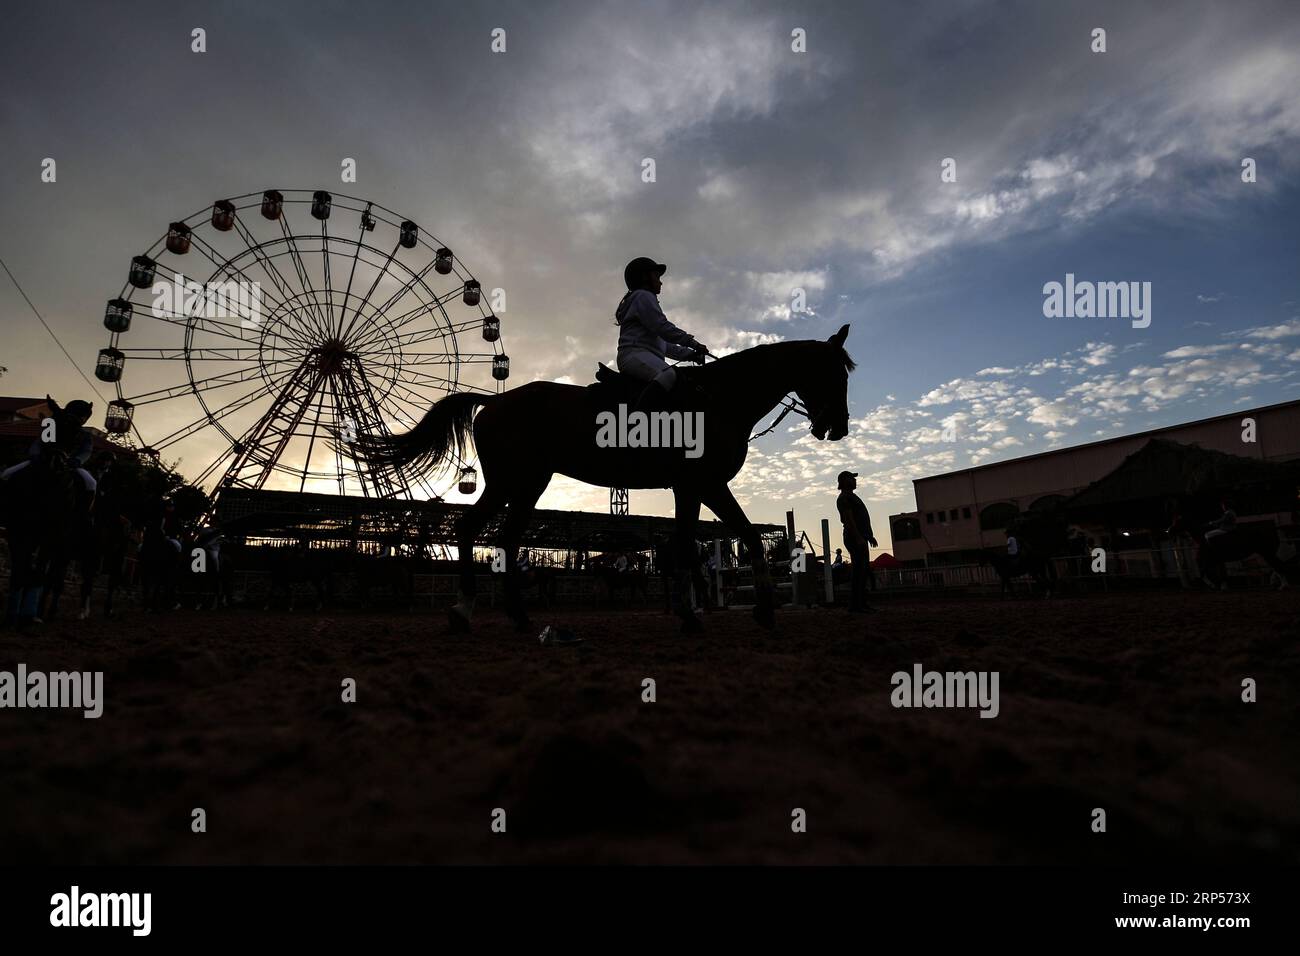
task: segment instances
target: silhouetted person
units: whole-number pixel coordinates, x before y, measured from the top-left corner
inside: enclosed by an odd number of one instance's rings
[[[869,569],[869,547],[877,545],[865,504],[854,492],[857,474],[843,470],[838,476],[837,483],[840,490],[837,506],[843,526],[843,538],[851,557],[851,578],[849,611],[854,614],[872,610],[865,603],[865,594]]]
[[[1211,524],[1210,529],[1206,532],[1204,537],[1208,540],[1218,536],[1230,533],[1236,526],[1236,515],[1231,500],[1224,499],[1221,503],[1221,516]]]
[[[626,264],[624,275],[627,292],[616,309],[615,322],[620,328],[617,357],[619,371],[647,384],[634,406],[635,410],[648,411],[667,407],[678,380],[676,370],[666,361],[666,357],[703,364],[708,350],[692,336],[668,321],[657,300],[666,266],[646,257],[639,257]]]

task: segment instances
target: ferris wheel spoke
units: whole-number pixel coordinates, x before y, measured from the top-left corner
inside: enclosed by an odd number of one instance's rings
[[[295,271],[297,273],[304,297],[310,296],[318,330],[323,336],[328,334],[329,323],[323,314],[316,290],[311,280],[301,253],[298,248],[294,235],[289,230],[285,219],[282,215],[279,220],[281,231],[288,248]]]
[[[226,258],[199,234],[191,234],[192,244],[191,248],[197,251],[217,268],[215,273],[223,273],[227,278],[234,279],[236,273],[243,281],[262,289],[261,284],[252,279],[235,260]],[[284,298],[279,299],[263,291],[263,295],[278,306],[285,306],[286,302]],[[239,234],[252,251],[251,238],[245,229],[240,229]],[[277,290],[283,292],[277,285]],[[238,225],[243,226],[236,220]]]
[[[328,220],[322,219],[321,224],[322,252],[322,262],[326,296],[327,323],[329,327],[333,328],[334,311],[331,270],[329,248]]]
[[[192,317],[182,313],[151,309],[146,314],[152,318],[185,329],[192,328],[197,331],[228,338],[241,343],[248,343],[248,337],[243,334],[246,330],[240,326],[210,318],[196,316]]]
[[[405,312],[388,319],[383,333],[372,334],[358,343],[359,347],[364,347],[384,338],[384,333],[396,332],[408,325],[426,316],[432,316],[435,320],[440,319],[445,323],[445,330],[450,330],[451,322],[446,312],[445,304],[461,294],[461,289],[455,289],[443,296],[433,295],[432,301],[421,298],[420,304]],[[423,280],[428,271],[432,267],[432,263],[417,274],[413,275],[408,285],[377,310],[380,314],[386,314],[388,307],[403,295],[413,290],[417,284],[432,294]]]
[[[362,308],[368,305],[371,298],[384,276],[389,274],[389,270],[400,244],[394,246],[392,250],[388,253],[384,264],[378,271],[373,282],[365,295],[361,298],[353,312],[353,316],[339,336],[341,340],[346,341],[350,332],[360,317]],[[346,319],[346,301],[343,318]]]
[[[432,372],[422,372],[414,368],[404,368],[399,370],[395,380],[408,385],[418,385],[433,386],[450,390],[456,386],[456,381],[441,375],[436,375]]]
[[[458,355],[447,352],[403,352],[403,364],[416,366],[446,364],[459,364],[491,362],[495,357],[495,353],[467,353]]]
[[[417,274],[407,269],[408,279],[400,288],[390,295],[388,299],[376,308],[377,313],[386,314],[393,305],[413,290],[417,284],[426,288],[424,281],[430,270],[434,268],[437,260],[431,260]],[[416,315],[422,311],[441,306],[457,294],[459,290],[453,290],[441,298],[434,294],[432,304],[425,302],[409,312],[390,321],[396,323],[401,321],[408,316]]]
[[[129,358],[140,360],[160,360],[171,361],[188,359],[194,361],[249,362],[259,359],[259,350],[254,348],[239,349],[193,348],[167,349],[128,348],[120,350]]]
[[[264,289],[262,285],[254,280],[232,259],[225,259],[207,241],[196,235],[192,235],[193,242],[192,247],[216,266],[215,274],[220,273],[233,280],[236,273],[251,288],[256,288],[261,296],[270,302],[279,310],[288,311],[290,306],[283,283],[283,279],[276,273],[266,272],[282,296],[278,298]],[[267,270],[263,260],[266,256],[237,219],[240,237],[244,239],[248,251],[253,252],[256,260]],[[205,285],[205,299],[210,294]],[[248,328],[241,323],[241,331]]]
[[[206,410],[203,415],[160,440],[153,443],[153,447],[161,450],[195,433],[220,418],[238,411],[260,398],[270,394],[281,382],[263,383],[263,385],[215,410],[210,411]]]
[[[482,319],[475,319],[458,325],[454,324],[444,328],[432,328],[397,336],[397,345],[404,350],[413,345],[418,345],[427,342],[445,339],[449,336],[453,337],[457,331],[464,331],[467,327],[476,326]]]
[[[281,297],[276,304],[284,312],[301,316],[304,323],[315,326],[306,310],[295,309],[291,304],[300,294],[295,292],[293,286],[275,264],[273,258],[267,254],[263,243],[258,242],[241,218],[236,217],[234,223],[237,231],[246,246],[246,251],[252,255],[267,276],[280,293]],[[280,322],[281,327],[296,333],[300,341],[307,343],[311,330],[307,329],[300,329],[288,322]]]
[[[132,396],[125,399],[136,406],[146,405],[181,397],[196,392],[205,392],[240,384],[252,380],[264,378],[264,371],[259,365],[248,369],[233,371],[226,371],[209,377]]]
[[[483,319],[477,318],[457,323],[447,320],[445,325],[397,335],[393,336],[397,347],[404,348],[410,345],[443,338],[479,324]],[[389,336],[413,319],[406,322],[391,321],[381,333],[373,334],[356,346],[357,350],[374,347],[381,351],[390,351]],[[424,314],[433,314],[436,318],[440,315],[445,318],[445,311],[433,312],[431,306],[427,309],[422,307],[418,310]]]
[[[263,271],[276,287],[282,297],[276,304],[286,312],[294,311],[289,302],[297,296],[288,281],[276,266],[272,258],[266,254],[262,244],[258,242],[240,218],[236,217],[234,222],[236,229],[246,246],[246,251],[251,252]],[[286,329],[291,327],[289,323],[281,323]]]

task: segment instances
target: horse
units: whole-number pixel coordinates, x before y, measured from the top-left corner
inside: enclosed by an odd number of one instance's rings
[[[188,570],[188,557],[178,538],[170,537],[161,517],[155,516],[143,526],[138,562],[141,590],[141,604],[146,611],[177,610],[181,607],[178,599],[178,585]]]
[[[1271,569],[1270,581],[1278,580],[1277,590],[1285,589],[1289,584],[1286,567],[1277,556],[1280,540],[1275,524],[1270,521],[1239,523],[1230,531],[1217,535],[1207,536],[1200,532],[1192,532],[1198,543],[1197,564],[1206,583],[1214,590],[1227,590],[1226,563],[1242,560],[1254,555],[1261,557]]]
[[[1020,553],[1014,557],[1001,550],[993,549],[985,549],[981,554],[981,562],[992,566],[1000,580],[1000,595],[1004,597],[1013,590],[1013,582],[1015,578],[1027,575],[1031,576],[1033,583],[1042,587],[1045,596],[1050,597],[1053,585],[1057,578],[1054,565],[1051,559],[1035,550],[1032,546],[1022,546]]]
[[[214,610],[229,606],[232,591],[233,571],[232,549],[219,526],[190,530],[182,535],[179,559],[180,590],[184,596],[194,601],[194,610]]]
[[[59,584],[75,545],[74,536],[84,520],[83,511],[89,507],[89,497],[80,492],[81,481],[68,454],[56,443],[48,443],[30,465],[6,480],[4,517],[11,562],[10,588],[4,621],[22,626],[41,623],[41,607],[53,580],[59,577]],[[57,592],[48,607],[57,612]]]
[[[97,483],[95,501],[84,532],[80,537],[77,558],[81,579],[79,620],[87,620],[91,614],[91,598],[97,576],[102,570],[107,576],[104,612],[106,617],[112,617],[114,598],[124,580],[133,524],[123,511],[120,491],[115,480],[112,456],[102,452],[98,468],[93,470]]]
[[[825,341],[791,341],[752,347],[697,368],[679,367],[674,409],[636,420],[661,426],[674,421],[682,428],[663,447],[645,447],[634,441],[635,427],[626,415],[645,385],[603,368],[595,385],[579,386],[539,380],[499,394],[453,393],[434,404],[415,427],[404,433],[372,432],[357,436],[352,446],[369,470],[442,470],[465,458],[473,434],[484,490],[456,526],[461,582],[457,601],[447,613],[453,631],[469,631],[477,593],[471,553],[483,528],[494,515],[505,508],[501,546],[507,552],[506,613],[520,632],[533,629],[519,594],[518,549],[537,502],[556,473],[597,486],[673,489],[678,562],[676,611],[686,632],[703,629],[684,597],[701,505],[706,506],[758,556],[762,551],[759,535],[727,486],[744,464],[753,428],[791,392],[804,404],[815,439],[837,441],[848,435],[848,375],[856,366],[844,348],[849,328],[847,324]],[[757,601],[752,614],[760,627],[774,628],[774,589],[765,559],[755,561]],[[694,444],[686,440],[685,422],[702,426]]]
[[[648,576],[642,567],[630,566],[622,572],[608,563],[593,563],[592,572],[603,587],[607,600],[613,601],[619,591],[627,590],[629,603],[634,601],[639,593],[643,602],[648,599]]]

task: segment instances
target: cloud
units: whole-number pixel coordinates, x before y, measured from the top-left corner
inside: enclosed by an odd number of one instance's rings
[[[1230,333],[1229,337],[1233,338],[1244,337],[1255,339],[1272,340],[1296,336],[1300,336],[1300,316],[1277,325],[1257,327]]]

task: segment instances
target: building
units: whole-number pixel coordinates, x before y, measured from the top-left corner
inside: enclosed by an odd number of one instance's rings
[[[1059,503],[1115,470],[1126,458],[1141,449],[1153,437],[1229,454],[1270,461],[1300,460],[1300,401],[1294,401],[970,468],[913,481],[917,511],[889,516],[895,556],[909,566],[957,564],[975,561],[982,549],[1005,547],[1005,527],[1017,513],[1039,509]],[[1245,419],[1254,420],[1254,442],[1244,440]]]

